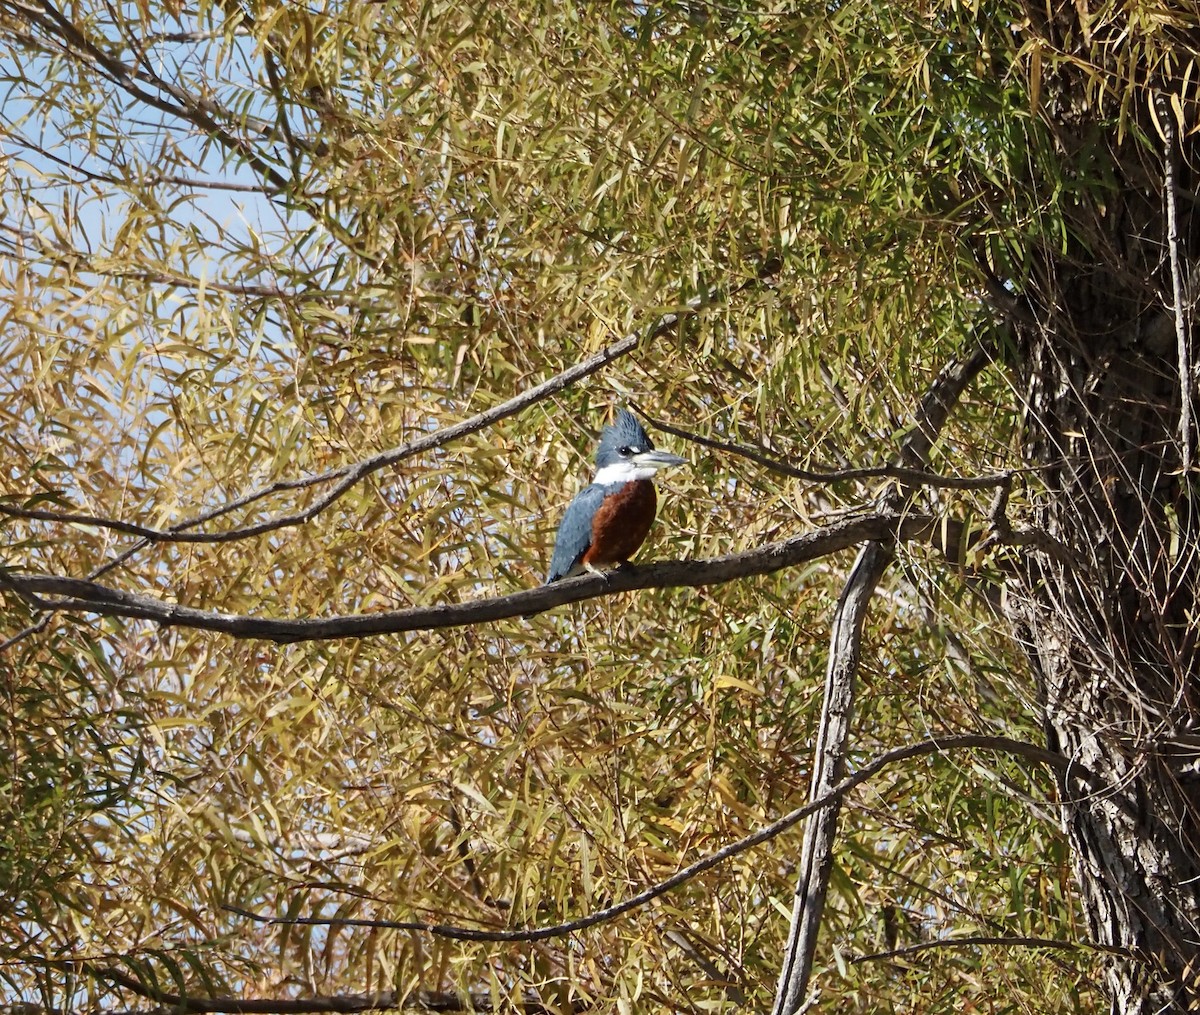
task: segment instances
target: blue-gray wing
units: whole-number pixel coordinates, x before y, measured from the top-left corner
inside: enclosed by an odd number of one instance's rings
[[[550,568],[546,583],[551,583],[568,576],[576,569],[592,542],[592,518],[605,497],[605,488],[592,484],[582,490],[570,503],[559,526]]]

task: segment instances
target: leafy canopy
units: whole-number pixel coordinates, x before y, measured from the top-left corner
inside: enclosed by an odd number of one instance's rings
[[[935,370],[990,332],[989,286],[1020,274],[1032,241],[1056,237],[1059,193],[1027,187],[1029,164],[1051,159],[1027,73],[1035,54],[1021,12],[913,2],[799,5],[523,3],[3,4],[0,69],[7,126],[0,163],[4,505],[118,519],[163,529],[215,514],[191,532],[221,532],[307,508],[329,485],[288,487],[228,511],[273,484],[338,468],[487,410],[696,297],[741,286],[777,255],[772,283],[718,299],[586,381],[480,432],[369,476],[305,522],[230,541],[144,543],[104,525],[6,519],[5,567],[80,577],[237,614],[313,616],[460,601],[538,583],[561,510],[586,477],[593,438],[609,406],[629,402],[708,437],[750,443],[803,468],[889,463]],[[124,975],[163,992],[278,997],[430,988],[518,1000],[522,992],[707,1011],[771,996],[791,899],[794,832],[614,922],[543,943],[464,944],[393,929],[261,926],[225,906],[278,916],[376,917],[496,928],[551,925],[620,900],[805,801],[830,614],[847,557],[747,582],[602,599],[531,620],[373,640],[279,647],[133,623],[55,616],[5,650],[0,895],[0,977],[9,996],[62,1007],[111,1001]],[[1045,775],[1014,763],[960,755],[900,768],[853,795],[837,862],[820,986],[857,1011],[987,1004],[1014,1010],[1092,1009],[1092,960],[1083,952],[935,948],[901,964],[852,958],[929,938],[982,933],[1077,940],[1076,911]],[[909,546],[870,619],[855,747],[859,761],[930,734],[979,729],[1036,740],[1031,686],[1006,645],[946,563]],[[806,483],[663,436],[694,465],[670,478],[646,558],[708,556],[761,545],[871,504],[879,482]],[[993,371],[971,392],[933,453],[937,472],[969,476],[1012,467],[1016,397]],[[965,522],[986,512],[990,492],[929,491],[926,508]],[[25,603],[6,599],[7,635],[37,621]]]

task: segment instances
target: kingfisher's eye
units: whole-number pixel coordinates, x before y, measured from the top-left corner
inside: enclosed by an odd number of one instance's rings
[[[629,457],[635,453],[635,449],[630,446],[623,446],[618,449],[618,454],[624,457]]]

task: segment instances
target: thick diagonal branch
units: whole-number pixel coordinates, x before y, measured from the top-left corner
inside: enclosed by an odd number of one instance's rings
[[[819,799],[843,779],[861,649],[863,623],[874,591],[894,553],[895,539],[886,539],[870,542],[861,550],[837,605],[833,620],[820,731],[812,769],[810,799]],[[793,908],[792,925],[773,1009],[774,1015],[792,1015],[804,1005],[830,877],[840,807],[836,803],[814,814],[806,826]],[[990,351],[982,347],[965,359],[951,364],[940,373],[921,404],[916,424],[901,448],[898,464],[911,468],[925,467],[928,454],[952,409],[971,380],[990,362]],[[903,510],[912,497],[911,487],[891,488],[882,498],[886,511]]]

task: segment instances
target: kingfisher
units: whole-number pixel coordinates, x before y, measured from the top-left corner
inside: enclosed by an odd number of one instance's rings
[[[627,409],[620,409],[613,424],[602,428],[596,458],[597,471],[591,484],[584,488],[570,503],[560,523],[546,585],[587,571],[600,574],[624,566],[644,542],[654,519],[657,505],[653,476],[660,469],[685,464],[685,459],[656,449],[638,420]]]

